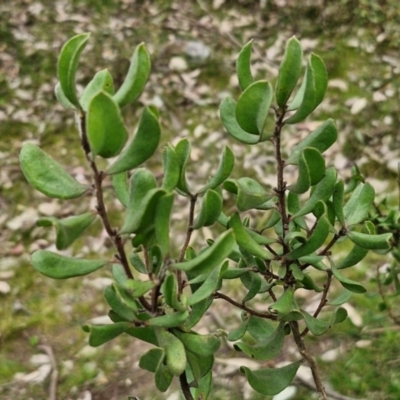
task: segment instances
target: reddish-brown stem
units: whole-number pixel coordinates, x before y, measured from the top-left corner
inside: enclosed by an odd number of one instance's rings
[[[222,299],[237,307],[246,311],[250,314],[256,316],[263,318],[274,320],[276,320],[276,316],[271,314],[259,312],[250,308],[243,304],[241,304],[230,298],[230,297],[223,294],[219,292],[215,292],[214,294],[214,298],[217,299]]]
[[[303,358],[308,364],[311,370],[313,378],[315,384],[321,400],[328,400],[322,381],[320,377],[318,368],[315,361],[312,356],[308,353],[306,348],[302,337],[299,331],[299,327],[297,321],[290,322],[291,329],[294,339],[299,351]]]
[[[197,199],[197,195],[192,195],[190,199],[190,204],[188,224],[187,229],[185,241],[180,253],[179,257],[178,262],[182,262],[184,259],[187,248],[189,245],[192,233],[193,233],[193,229],[194,215],[195,206]],[[182,293],[183,287],[182,271],[178,270],[177,273],[177,277],[179,293]]]
[[[182,391],[183,394],[186,400],[194,400],[194,399],[190,391],[190,387],[187,381],[187,377],[185,372],[183,372],[179,377],[180,384]]]

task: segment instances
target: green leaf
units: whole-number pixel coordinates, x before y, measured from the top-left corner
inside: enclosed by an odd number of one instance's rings
[[[304,148],[310,147],[314,148],[318,150],[322,153],[326,151],[332,144],[336,142],[337,138],[337,129],[332,119],[329,119],[326,121],[315,130],[309,134],[306,138],[299,142],[294,148],[290,156],[286,161],[287,164],[298,164],[300,155]]]
[[[158,340],[159,346],[165,350],[165,363],[168,369],[174,376],[178,376],[182,374],[186,367],[186,358],[185,349],[183,343],[176,336],[164,329],[156,329],[156,335]]]
[[[309,255],[317,250],[325,241],[329,233],[330,229],[330,224],[325,214],[318,219],[315,227],[310,236],[305,243],[294,249],[285,257],[289,260],[293,260],[298,259],[301,257]]]
[[[334,190],[336,182],[337,176],[337,172],[334,166],[326,169],[324,178],[316,185],[314,190],[309,198],[303,206],[292,218],[296,218],[307,214],[313,211],[314,208],[318,201],[327,201],[331,196]]]
[[[192,309],[189,317],[184,326],[185,328],[190,329],[194,327],[201,319],[212,303],[213,299],[210,295],[210,297],[192,306]]]
[[[273,196],[267,193],[261,185],[256,181],[250,178],[244,177],[237,180],[233,179],[229,179],[224,182],[224,188],[229,192],[237,195],[237,206],[240,211],[246,211],[253,208],[260,206]]]
[[[136,47],[131,59],[129,69],[123,83],[114,96],[114,99],[121,108],[128,104],[133,102],[141,93],[149,77],[151,65],[150,56],[143,42]]]
[[[150,372],[155,373],[163,361],[165,357],[165,353],[164,349],[157,347],[149,350],[141,356],[139,363],[139,367]]]
[[[200,357],[207,357],[213,355],[219,348],[221,343],[219,338],[213,334],[204,335],[200,335],[194,332],[187,333],[182,331],[178,329],[174,329],[173,333],[183,344],[185,348],[194,354]]]
[[[237,328],[229,332],[227,339],[229,341],[236,341],[241,339],[245,334],[246,333],[249,320],[250,319],[245,319]]]
[[[174,194],[172,193],[161,196],[156,207],[154,223],[155,227],[155,232],[157,243],[159,246],[164,257],[169,254],[170,236],[169,238],[170,226],[170,218],[172,210],[174,199]]]
[[[151,326],[166,328],[170,328],[177,327],[184,324],[187,319],[190,313],[186,310],[182,311],[180,311],[152,318],[147,323]]]
[[[149,107],[145,107],[140,118],[138,127],[135,135],[132,140],[122,152],[114,163],[105,171],[110,174],[115,174],[133,169],[137,167],[150,158],[154,153],[158,146],[161,133],[161,128],[157,116],[151,111]]]
[[[248,301],[254,298],[261,290],[262,283],[262,279],[258,274],[254,273],[249,273],[250,278],[250,282],[247,282],[248,293],[245,296],[242,300],[242,304],[244,304]],[[242,276],[241,280],[245,279],[246,276]]]
[[[84,111],[87,111],[89,106],[90,102],[94,95],[101,91],[103,91],[111,95],[115,94],[114,93],[114,85],[112,76],[107,69],[97,72],[93,78],[86,87],[79,101]]]
[[[250,40],[241,50],[238,57],[236,64],[236,70],[239,81],[239,85],[242,90],[245,90],[248,86],[252,84],[254,80],[251,71],[251,64],[250,66],[251,56],[252,44],[253,40]]]
[[[76,239],[80,237],[84,230],[92,224],[96,218],[96,214],[90,213],[81,214],[81,215],[69,217],[62,219],[58,219],[54,217],[50,217],[40,218],[37,222],[37,226],[49,226],[54,225],[56,228],[56,248],[59,250],[63,250],[69,247]]]
[[[219,236],[219,238],[209,247],[193,259],[179,263],[174,264],[174,268],[185,271],[190,271],[195,274],[206,273],[212,270],[223,262],[225,259],[230,254],[234,247],[235,242],[232,230],[228,230]]]
[[[366,249],[371,250],[386,250],[390,249],[390,240],[392,237],[392,233],[387,233],[375,235],[372,235],[364,233],[352,231],[347,233],[348,238],[354,243],[359,246]]]
[[[272,256],[270,252],[260,246],[250,235],[243,226],[238,213],[236,213],[230,218],[229,225],[233,230],[236,241],[239,246],[247,251],[251,254],[255,256],[259,257],[265,260],[271,260]]]
[[[104,297],[106,301],[113,311],[125,321],[134,321],[136,318],[136,308],[132,308],[127,305],[121,298],[117,292],[114,285],[105,288],[104,293]]]
[[[232,137],[241,142],[247,144],[257,144],[260,140],[260,136],[251,134],[251,133],[245,131],[239,124],[236,117],[236,102],[232,98],[228,97],[221,102],[219,111],[221,120],[225,128]]]
[[[352,296],[353,293],[350,291],[346,289],[338,295],[334,300],[328,302],[327,304],[334,306],[338,306],[343,304],[347,302]]]
[[[307,66],[305,78],[306,81],[304,91],[304,95],[302,101],[294,115],[293,115],[283,122],[289,124],[297,123],[305,119],[322,101],[327,87],[328,80],[326,68],[322,60],[316,54],[312,54],[308,63]]]
[[[83,327],[84,331],[90,333],[89,340],[89,345],[93,347],[99,346],[111,340],[125,332],[130,325],[129,323],[125,322],[118,322],[120,323],[115,323],[108,325],[84,325]]]
[[[120,202],[126,207],[128,206],[129,196],[129,189],[127,179],[127,174],[124,172],[125,173],[115,174],[112,177],[112,183],[117,197]]]
[[[129,293],[131,297],[136,298],[138,298],[144,295],[148,292],[154,287],[156,286],[156,283],[150,280],[146,281],[141,281],[132,279],[128,279],[123,286]]]
[[[255,135],[261,135],[268,115],[270,106],[272,99],[272,89],[270,84],[266,81],[257,81],[248,86],[239,98],[236,107],[236,115],[237,121],[243,130]]]
[[[210,394],[211,389],[213,384],[212,376],[212,372],[210,369],[209,373],[204,376],[200,379],[198,383],[198,387],[192,388],[191,387],[191,392],[192,394],[195,399],[208,399]]]
[[[288,314],[294,310],[294,292],[293,288],[289,287],[285,291],[282,295],[275,303],[270,306],[269,307],[270,310],[279,314],[283,316]]]
[[[175,150],[172,145],[168,143],[163,150],[162,159],[164,175],[162,184],[162,188],[167,191],[173,191],[178,184],[180,176],[180,165]]]
[[[323,334],[330,328],[330,324],[329,322],[318,319],[310,315],[310,314],[303,310],[301,310],[301,314],[303,315],[306,325],[313,335],[318,336]]]
[[[60,83],[58,82],[55,87],[54,92],[56,97],[60,104],[64,106],[65,108],[75,110],[76,108],[67,98],[62,90]]]
[[[221,265],[214,268],[208,276],[203,283],[193,294],[188,297],[187,301],[188,305],[192,306],[192,305],[196,304],[210,296],[217,289],[219,285],[219,278],[222,265]]]
[[[158,346],[158,340],[156,334],[156,328],[148,326],[146,327],[132,327],[131,323],[128,324],[130,325],[126,328],[125,333],[140,340],[147,342],[154,345]]]
[[[180,168],[180,175],[177,187],[180,191],[186,194],[190,195],[190,191],[186,179],[186,167],[190,156],[191,148],[189,141],[186,139],[182,139],[175,147],[175,151]]]
[[[300,42],[294,36],[287,42],[284,56],[281,64],[279,70],[278,78],[276,86],[276,97],[277,103],[280,108],[284,108],[292,92],[295,87],[300,75],[302,63],[303,53]]]
[[[193,224],[193,229],[198,229],[204,226],[210,226],[216,222],[222,210],[223,200],[219,193],[213,190],[209,189],[205,194],[202,201],[200,213],[197,216]]]
[[[180,311],[185,311],[186,307],[179,301],[178,292],[178,287],[176,275],[172,273],[168,273],[168,274],[163,283],[162,287],[162,291],[164,295],[164,300],[167,305],[173,309]]]
[[[355,265],[359,262],[367,255],[369,250],[366,248],[361,247],[357,245],[354,245],[350,251],[344,259],[339,263],[336,266],[337,269],[344,269]]]
[[[346,204],[343,209],[345,219],[347,226],[357,224],[365,220],[368,216],[370,207],[373,203],[375,195],[375,191],[373,187],[368,183],[360,183],[354,191]]]
[[[214,356],[212,355],[204,357],[200,357],[200,356],[189,351],[188,351],[186,347],[186,355],[187,359],[194,381],[193,385],[200,386],[200,380],[211,371],[214,363]],[[191,383],[189,379],[187,380]]]
[[[366,288],[362,285],[357,282],[356,282],[345,277],[334,267],[332,267],[332,272],[336,279],[340,282],[343,287],[351,292],[356,293],[364,293],[366,292]]]
[[[234,346],[236,350],[240,350],[244,352],[251,357],[258,360],[268,361],[280,354],[282,350],[285,337],[285,324],[281,322],[276,330],[275,330],[269,335],[258,342],[254,345],[250,346],[244,343],[236,343]]]
[[[225,147],[223,154],[218,167],[216,173],[207,183],[203,188],[198,191],[198,195],[199,194],[205,193],[207,190],[216,188],[224,182],[229,176],[234,166],[234,155],[232,151],[229,147]]]
[[[341,180],[336,183],[334,191],[332,197],[332,201],[335,214],[337,219],[342,226],[345,226],[345,221],[343,209],[344,197],[344,182]]]
[[[274,326],[267,320],[263,318],[251,315],[248,321],[247,330],[250,335],[257,341],[260,342],[264,340],[274,332]]]
[[[156,388],[162,392],[168,391],[167,390],[171,384],[173,379],[173,375],[167,366],[166,366],[162,363],[160,363],[158,368],[155,374],[155,382]]]
[[[135,252],[134,252],[130,255],[129,259],[133,267],[139,272],[143,274],[148,274],[148,272],[145,265],[139,255]]]
[[[24,143],[20,153],[20,163],[23,174],[29,183],[36,189],[49,197],[64,199],[70,199],[79,197],[87,191],[88,187],[78,182],[71,176],[51,157],[44,152],[37,146],[30,143]]]
[[[294,378],[298,369],[303,362],[300,360],[281,368],[269,368],[252,371],[248,368],[243,366],[239,370],[245,374],[250,385],[253,389],[262,394],[272,396],[278,394],[290,384]]]
[[[296,183],[288,187],[289,191],[296,194],[300,194],[304,193],[312,186],[318,183],[323,177],[325,173],[325,161],[321,154],[316,148],[307,147],[302,150],[299,161],[299,174],[298,179]]]
[[[84,48],[90,36],[90,33],[84,33],[75,36],[68,40],[62,47],[58,61],[58,76],[61,88],[65,96],[76,108],[80,108],[79,100],[76,93],[75,78],[77,67],[80,55]]]
[[[86,129],[89,142],[93,157],[99,155],[105,158],[113,157],[119,154],[125,145],[128,135],[120,110],[117,104],[109,94],[102,90],[92,97],[88,107],[86,122]],[[123,172],[123,170],[119,170],[118,172]]]
[[[78,276],[86,275],[99,269],[108,264],[109,260],[90,260],[80,259],[73,257],[67,257],[45,250],[37,250],[32,254],[31,261],[34,268],[43,275],[56,279],[65,279]]]

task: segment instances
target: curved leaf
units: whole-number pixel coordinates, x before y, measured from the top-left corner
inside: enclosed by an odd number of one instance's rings
[[[109,71],[106,69],[101,71],[97,72],[93,78],[86,87],[79,101],[84,111],[87,111],[92,97],[100,91],[103,91],[109,94],[114,95],[114,87],[113,78]]]
[[[216,188],[224,182],[229,176],[232,171],[234,164],[235,159],[232,150],[227,146],[225,148],[217,170],[215,175],[211,178],[203,188],[198,191],[198,195],[199,194],[205,193],[207,190]]]
[[[45,250],[38,250],[32,254],[32,258],[31,259],[33,267],[39,272],[46,276],[56,279],[64,279],[88,274],[95,271],[108,264],[109,260],[87,260],[64,256]]]
[[[75,78],[77,67],[80,55],[84,48],[90,36],[90,33],[84,33],[75,36],[68,40],[64,45],[61,50],[58,62],[58,76],[61,88],[65,96],[75,107],[80,108],[79,100],[76,93]]]
[[[340,224],[343,226],[345,225],[345,221],[343,209],[344,197],[344,182],[341,180],[336,183],[334,191],[332,197],[332,202],[335,215]]]
[[[278,106],[282,108],[285,107],[288,100],[292,92],[295,87],[300,75],[302,62],[303,52],[299,41],[294,36],[287,42],[284,57],[280,66],[276,88],[276,98]]]
[[[158,244],[164,257],[169,254],[169,249],[170,239],[169,235],[170,231],[170,219],[174,198],[174,194],[172,193],[161,196],[157,204],[156,208],[154,221],[155,229],[155,233]]]
[[[210,189],[205,194],[202,201],[200,213],[197,216],[193,224],[193,229],[198,229],[204,226],[209,226],[215,223],[219,216],[222,211],[223,200],[219,193],[215,191]]]
[[[253,389],[262,394],[272,396],[278,394],[290,384],[294,378],[298,369],[303,361],[300,360],[281,368],[269,368],[252,371],[248,368],[243,366],[239,370],[245,374],[250,385]]]
[[[149,350],[140,357],[139,366],[141,368],[150,372],[155,373],[163,361],[165,357],[165,350],[162,348],[157,347]]]
[[[60,83],[58,82],[55,87],[54,92],[56,97],[60,104],[64,106],[65,108],[75,110],[76,108],[67,98],[62,90]]]
[[[119,201],[126,207],[127,207],[129,199],[129,189],[127,179],[127,175],[124,171],[124,173],[114,174],[112,177],[112,182],[115,192],[116,195]]]
[[[251,56],[252,44],[253,40],[250,40],[241,50],[238,57],[236,64],[236,68],[237,74],[239,81],[239,85],[242,90],[245,90],[249,85],[253,83],[254,80],[251,71],[251,66],[250,62],[251,60]]]
[[[245,131],[239,124],[236,117],[236,102],[232,98],[228,97],[221,102],[219,110],[220,112],[220,117],[223,124],[228,133],[232,136],[237,140],[243,143],[248,144],[255,144],[259,142],[261,138],[257,135],[254,135],[250,133]]]
[[[182,139],[175,147],[175,151],[180,168],[180,175],[177,187],[181,192],[187,194],[191,194],[186,180],[186,167],[190,156],[191,148],[189,141],[186,139]]]
[[[376,235],[372,235],[364,233],[352,231],[347,233],[347,235],[352,242],[361,247],[370,250],[387,250],[391,247],[389,242],[392,237],[392,233],[388,233]]]
[[[86,127],[88,139],[93,156],[99,155],[105,158],[113,157],[119,154],[125,145],[128,135],[126,128],[124,124],[120,110],[118,106],[110,95],[103,90],[93,96],[89,104],[86,120]],[[124,172],[121,170],[118,172]]]
[[[125,332],[130,325],[130,323],[124,322],[120,322],[107,325],[84,325],[83,328],[84,331],[90,333],[89,340],[89,345],[93,347],[99,346],[111,340]]]
[[[194,332],[187,333],[182,331],[178,329],[174,329],[173,333],[183,344],[185,348],[194,354],[201,357],[207,357],[212,355],[219,349],[221,342],[217,336],[213,334],[201,335]]]
[[[299,142],[294,148],[290,156],[286,161],[287,164],[298,164],[300,155],[303,149],[307,147],[312,147],[318,149],[322,153],[328,149],[332,144],[336,142],[337,138],[337,129],[332,119],[329,119],[326,121],[315,130],[309,134],[306,138]]]
[[[121,108],[135,100],[141,93],[149,77],[151,65],[150,57],[144,43],[140,43],[136,48],[132,56],[130,66],[124,81],[123,83],[113,97],[116,102]]]
[[[233,250],[235,242],[232,230],[228,230],[219,236],[219,238],[209,247],[193,259],[179,263],[174,264],[174,268],[186,271],[190,271],[197,274],[209,272],[224,261]]]
[[[180,175],[180,165],[175,150],[172,145],[168,143],[164,150],[163,149],[162,159],[164,175],[162,183],[162,188],[167,191],[173,191],[176,187],[179,181]]]
[[[177,327],[184,324],[187,319],[188,319],[189,314],[190,313],[186,310],[182,311],[179,311],[164,315],[151,318],[148,322],[149,327],[150,326],[166,328],[172,328]]]
[[[52,217],[42,218],[37,221],[37,226],[45,226],[54,225],[56,228],[57,237],[56,238],[56,248],[59,250],[63,250],[69,247],[76,239],[80,237],[84,230],[92,224],[96,218],[96,214],[90,213],[80,214],[82,215],[68,217],[63,219],[59,219]]]
[[[361,284],[343,276],[335,267],[332,267],[332,270],[333,274],[337,280],[341,283],[344,288],[351,292],[356,293],[364,293],[366,292],[366,288],[362,285]]]
[[[261,135],[268,115],[270,106],[272,99],[272,86],[266,81],[257,81],[248,86],[239,98],[236,107],[236,117],[239,124],[245,131],[255,135]]]
[[[109,174],[114,174],[130,170],[136,168],[151,157],[157,148],[159,143],[161,131],[158,119],[149,107],[145,107],[142,113],[136,133],[133,139],[122,152],[114,163],[105,171]]]
[[[87,191],[88,187],[78,182],[63,169],[54,159],[44,152],[38,147],[30,143],[24,143],[20,153],[20,163],[22,171],[27,180],[34,188],[48,196],[53,198],[70,199],[79,197]]]
[[[344,218],[347,226],[357,224],[365,220],[368,216],[370,208],[373,203],[375,195],[375,191],[373,187],[368,183],[360,183],[356,188],[352,194],[350,198],[343,208]]]
[[[318,336],[324,334],[330,327],[330,323],[326,321],[318,319],[314,317],[305,311],[301,309],[301,314],[303,315],[306,325],[313,335]]]

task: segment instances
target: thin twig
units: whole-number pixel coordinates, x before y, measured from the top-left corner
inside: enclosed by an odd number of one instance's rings
[[[194,399],[190,391],[190,389],[189,385],[187,381],[187,377],[185,372],[183,372],[179,377],[180,384],[182,391],[183,394],[186,400],[194,400]]]
[[[46,345],[39,345],[38,348],[44,351],[48,356],[49,357],[52,369],[50,384],[49,393],[49,400],[56,400],[57,396],[56,397],[57,385],[58,373],[56,361],[51,347]]]

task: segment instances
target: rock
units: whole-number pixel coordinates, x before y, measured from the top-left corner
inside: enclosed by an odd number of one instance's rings
[[[172,57],[169,62],[169,68],[170,70],[179,72],[184,71],[188,69],[188,65],[185,59],[181,57]]]

